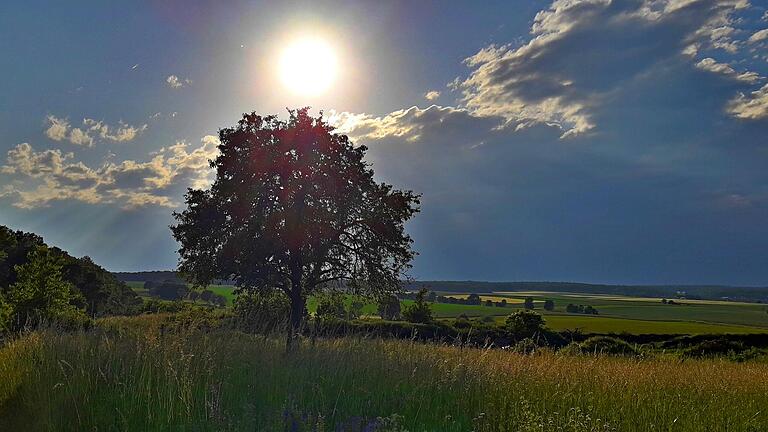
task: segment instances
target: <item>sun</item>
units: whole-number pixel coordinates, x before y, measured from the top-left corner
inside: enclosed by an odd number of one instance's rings
[[[287,88],[298,95],[307,96],[317,96],[327,91],[336,79],[337,71],[337,58],[334,49],[324,40],[317,38],[307,38],[295,41],[284,49],[281,55],[279,65],[279,75],[282,82]]]

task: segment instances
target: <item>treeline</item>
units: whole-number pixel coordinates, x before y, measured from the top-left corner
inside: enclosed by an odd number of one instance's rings
[[[36,234],[13,230],[5,226],[0,226],[0,330],[16,330],[46,322],[54,322],[72,325],[80,325],[91,317],[134,314],[141,311],[142,301],[131,289],[109,272],[96,264],[88,257],[77,258],[56,247],[49,246]]]
[[[768,303],[768,287],[747,287],[708,285],[619,285],[593,284],[573,282],[496,282],[474,281],[412,281],[403,284],[406,291],[417,291],[422,288],[443,292],[462,292],[487,293],[491,292],[546,291],[555,292],[652,297],[682,299],[697,299],[743,301],[749,302]]]

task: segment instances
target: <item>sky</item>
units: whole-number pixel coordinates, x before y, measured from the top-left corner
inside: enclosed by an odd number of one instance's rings
[[[422,193],[422,210],[408,226],[418,253],[411,275],[417,279],[578,281],[599,283],[768,285],[768,2],[753,0],[418,1],[217,2],[213,1],[8,1],[0,5],[0,224],[35,233],[78,256],[87,255],[111,271],[175,269],[178,247],[168,229],[188,187],[205,188],[213,178],[207,161],[217,155],[217,130],[234,125],[245,111],[286,116],[286,108],[310,106],[358,144],[365,144],[378,180]],[[283,70],[288,49],[305,40],[321,41],[333,54],[336,63],[309,68],[314,72],[335,71],[323,92],[298,92]]]

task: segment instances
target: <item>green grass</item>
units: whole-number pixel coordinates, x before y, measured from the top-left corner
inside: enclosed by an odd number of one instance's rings
[[[282,338],[268,338],[227,331],[177,333],[158,330],[162,316],[102,319],[96,329],[81,333],[40,332],[15,340],[0,350],[0,430],[49,431],[182,431],[261,431],[342,430],[341,425],[365,424],[377,417],[402,418],[402,426],[411,431],[680,431],[761,431],[768,426],[767,364],[657,358],[638,359],[560,355],[549,351],[527,356],[499,350],[480,350],[394,340],[387,341],[355,338],[303,341],[296,352],[286,356]],[[306,423],[310,428],[291,428],[293,421]]]

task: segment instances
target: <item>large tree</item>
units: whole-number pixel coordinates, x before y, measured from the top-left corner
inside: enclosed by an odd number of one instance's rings
[[[220,154],[210,165],[216,169],[216,179],[207,190],[189,189],[185,197],[187,209],[173,215],[178,223],[170,228],[180,245],[179,271],[193,284],[206,285],[217,279],[234,280],[241,291],[269,293],[274,290],[281,290],[290,300],[290,317],[289,346],[302,323],[307,296],[336,284],[361,294],[383,296],[398,291],[402,274],[407,270],[414,255],[411,239],[403,226],[418,210],[419,197],[411,191],[400,191],[387,184],[374,181],[372,168],[364,159],[367,147],[353,145],[346,135],[335,133],[322,117],[312,118],[306,109],[291,110],[286,121],[270,116],[247,114],[233,127],[220,130]]]

